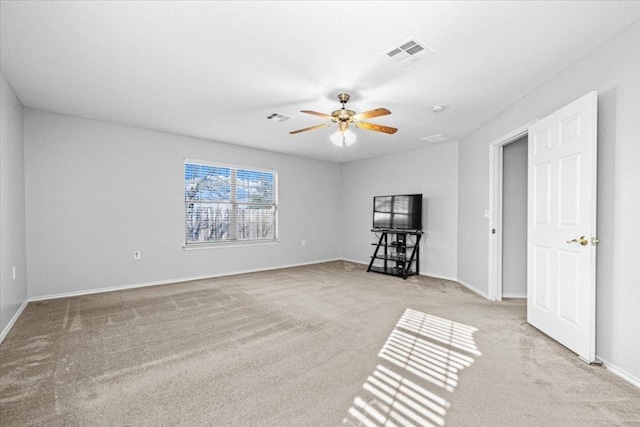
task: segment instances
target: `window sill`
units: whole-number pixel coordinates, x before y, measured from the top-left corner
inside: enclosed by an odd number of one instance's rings
[[[263,241],[249,241],[245,242],[243,241],[231,242],[209,243],[193,244],[187,245],[183,245],[183,249],[187,251],[195,250],[210,249],[225,248],[240,247],[261,246],[276,245],[280,243],[280,240],[265,240]]]

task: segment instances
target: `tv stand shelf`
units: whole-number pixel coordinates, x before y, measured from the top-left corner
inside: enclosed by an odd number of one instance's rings
[[[377,243],[372,243],[376,248],[373,254],[367,271],[397,276],[405,279],[409,276],[419,274],[419,264],[420,258],[419,243],[423,232],[419,230],[389,229],[373,229],[371,231],[380,235]]]

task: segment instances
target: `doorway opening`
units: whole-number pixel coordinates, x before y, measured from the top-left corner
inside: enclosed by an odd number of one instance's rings
[[[502,298],[527,298],[527,218],[528,142],[528,136],[526,135],[503,147],[503,180],[502,233],[497,235],[502,237],[503,254],[502,259]]]
[[[503,216],[504,202],[504,147],[517,141],[526,140],[529,126],[537,121],[536,119],[501,137],[490,144],[490,182],[489,231],[489,267],[488,294],[489,300],[501,301],[503,296],[512,297],[516,293],[510,289],[503,293],[503,257],[504,251],[503,238],[504,220]],[[522,243],[526,256],[526,234]],[[526,257],[523,269],[526,275]],[[526,294],[526,280],[523,293]],[[526,202],[524,208],[526,218]]]

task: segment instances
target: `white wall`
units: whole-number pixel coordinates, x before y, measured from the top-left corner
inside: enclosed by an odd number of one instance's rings
[[[421,274],[449,278],[456,278],[457,272],[457,160],[458,152],[457,141],[408,152],[342,164],[342,206],[341,215],[337,223],[342,225],[341,239],[342,243],[342,254],[344,258],[368,264],[374,248],[370,245],[375,240],[372,231],[372,221],[373,197],[377,195],[406,194],[423,193],[423,228],[425,232],[422,244],[426,250],[421,256]]]
[[[339,257],[338,234],[334,221],[339,214],[341,172],[339,165],[252,149],[33,110],[25,109],[26,204],[27,220],[27,254],[29,261],[29,296],[33,297],[136,284],[221,274],[333,259]],[[274,169],[279,171],[279,236],[282,243],[274,245],[190,250],[183,250],[184,236],[184,157]],[[141,250],[141,260],[133,261],[133,250]],[[304,238],[307,247],[300,247]]]
[[[488,145],[492,141],[536,118],[541,118],[593,90],[599,91],[598,112],[598,236],[602,242],[598,247],[597,264],[597,322],[596,355],[640,383],[640,288],[638,281],[640,274],[640,179],[640,57],[637,50],[640,45],[640,20],[566,69],[515,104],[460,141],[459,158],[458,276],[482,290],[487,291],[488,263],[488,222],[483,219],[483,210],[489,207],[489,166]],[[476,245],[461,244],[472,240]]]
[[[527,170],[527,152],[528,144],[526,136],[503,147],[503,257],[502,277],[503,281],[503,296],[526,296],[527,290]]]
[[[25,215],[25,197],[23,127],[23,107],[6,78],[0,72],[0,337],[3,337],[9,324],[27,298],[27,277]],[[13,280],[13,267],[16,267],[16,278]]]

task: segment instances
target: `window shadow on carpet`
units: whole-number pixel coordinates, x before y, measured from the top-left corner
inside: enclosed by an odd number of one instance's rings
[[[386,427],[399,426],[420,426],[435,427],[444,426],[446,413],[450,407],[449,395],[455,391],[459,381],[458,372],[471,366],[475,358],[480,357],[481,353],[476,346],[473,335],[477,328],[407,308],[392,331],[378,355],[380,362],[364,384],[362,394],[356,397],[342,422],[346,426]]]

